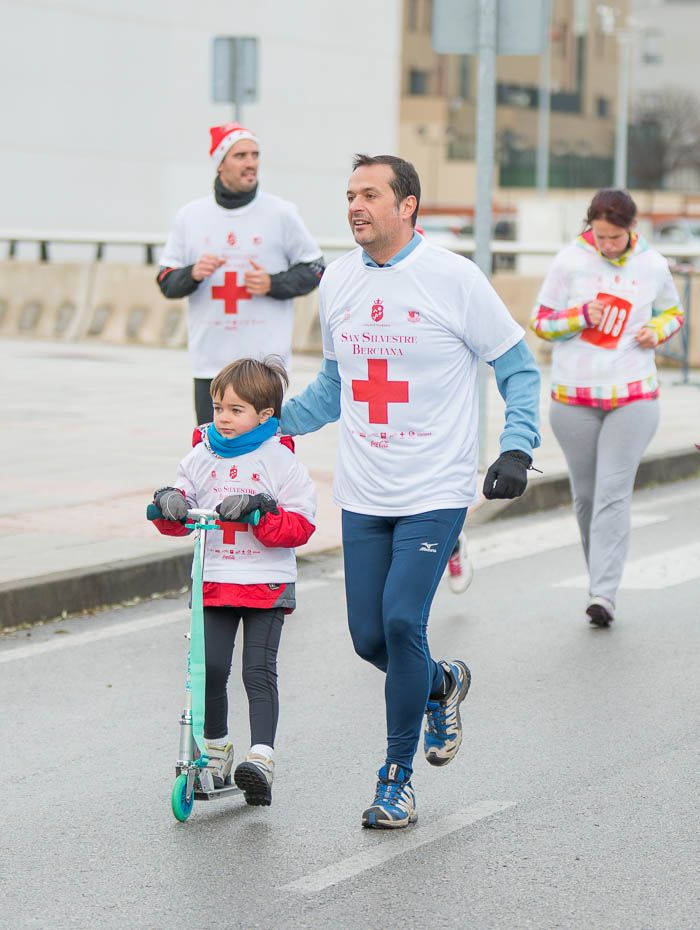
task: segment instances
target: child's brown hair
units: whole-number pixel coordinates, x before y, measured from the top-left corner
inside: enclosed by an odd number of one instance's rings
[[[231,386],[236,395],[253,406],[258,413],[266,408],[273,408],[275,417],[280,418],[284,391],[289,387],[289,378],[281,359],[276,356],[270,356],[261,361],[250,358],[238,359],[222,369],[212,381],[210,391],[213,400],[222,399],[227,386]]]

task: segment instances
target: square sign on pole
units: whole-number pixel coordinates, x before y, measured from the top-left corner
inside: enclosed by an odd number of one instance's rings
[[[257,101],[258,39],[254,37],[215,37],[213,43],[212,99],[215,103],[228,102],[234,104],[236,121],[240,121],[240,108],[242,104],[251,103]]]
[[[528,0],[527,4],[519,0],[497,0],[496,54],[501,55],[540,55],[544,50],[546,0]],[[432,26],[432,45],[436,52],[443,54],[456,54],[469,55],[477,53],[479,44],[479,0],[434,0]]]

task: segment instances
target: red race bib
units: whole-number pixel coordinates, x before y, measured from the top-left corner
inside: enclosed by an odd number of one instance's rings
[[[598,293],[595,299],[604,304],[603,315],[600,322],[596,327],[585,329],[580,336],[582,340],[598,347],[606,349],[615,349],[624,331],[630,316],[632,308],[632,303],[614,295],[605,293]]]

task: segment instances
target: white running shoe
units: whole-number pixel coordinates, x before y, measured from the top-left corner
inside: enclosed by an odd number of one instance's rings
[[[469,587],[473,579],[474,571],[472,564],[466,555],[467,547],[466,535],[463,530],[458,537],[457,548],[449,560],[447,570],[449,585],[452,592],[457,594],[465,592]]]
[[[246,803],[252,806],[270,806],[272,796],[271,789],[274,772],[274,760],[268,757],[257,753],[248,752],[244,761],[237,766],[234,773],[235,784],[243,791]]]
[[[215,788],[221,788],[231,783],[231,779],[230,775],[232,770],[234,757],[233,746],[230,742],[223,746],[210,744],[205,742],[205,750],[209,760],[206,770],[212,774],[213,783]]]

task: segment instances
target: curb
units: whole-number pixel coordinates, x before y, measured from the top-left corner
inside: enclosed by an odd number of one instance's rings
[[[141,598],[178,591],[189,584],[192,557],[190,551],[166,556],[158,555],[125,560],[96,566],[0,584],[0,628],[45,621],[71,614],[119,605],[136,598]],[[470,513],[469,525],[481,525],[500,519],[527,515],[571,504],[571,497],[568,474],[559,474],[531,481],[523,497],[510,501],[483,502]],[[636,489],[687,479],[700,475],[700,455],[692,448],[688,451],[659,454],[642,459],[635,482]]]
[[[479,507],[470,513],[469,520],[470,525],[481,525],[500,519],[522,516],[571,504],[572,500],[568,472],[530,481],[523,496],[511,501],[483,501]],[[700,475],[700,456],[696,450],[656,454],[642,459],[637,472],[634,488],[638,490],[660,484],[688,479]]]

